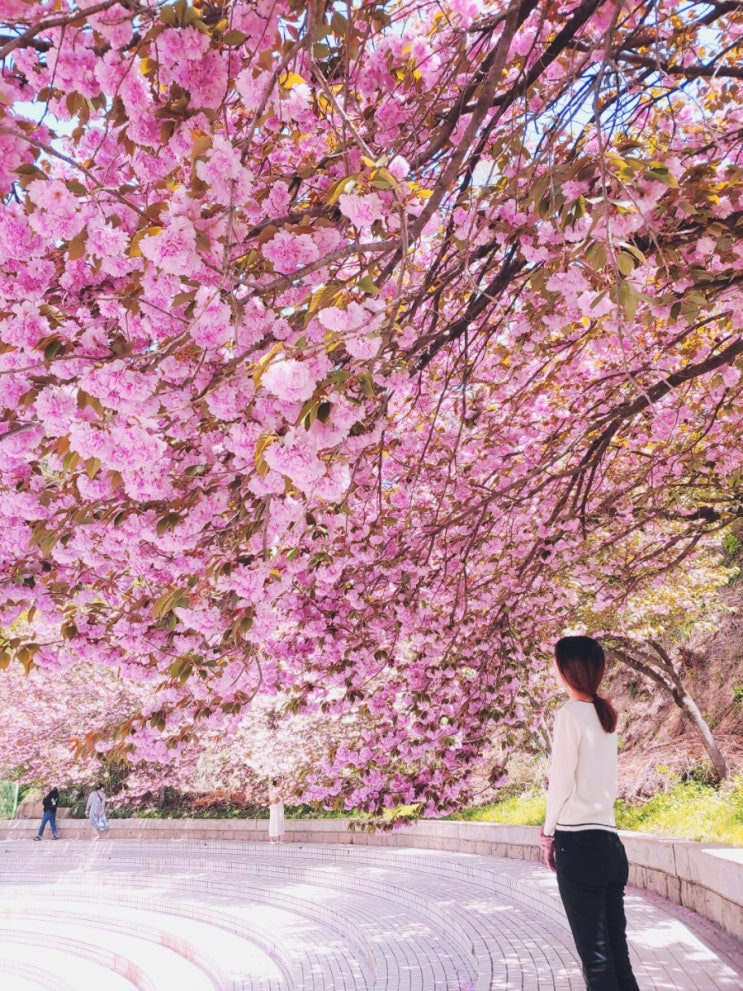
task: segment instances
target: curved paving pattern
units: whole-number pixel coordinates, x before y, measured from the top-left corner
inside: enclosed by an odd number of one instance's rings
[[[16,840],[0,844],[0,987],[5,991],[308,991],[578,991],[584,989],[552,875],[539,865],[487,857],[411,849],[305,845],[274,847],[257,843],[135,842],[109,840],[99,843],[60,842],[41,845]],[[670,914],[665,904],[630,894],[628,910],[637,975],[643,991],[739,991],[743,985],[743,952],[737,943],[688,913]]]

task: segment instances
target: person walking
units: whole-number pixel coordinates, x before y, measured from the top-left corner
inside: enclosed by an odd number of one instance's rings
[[[59,798],[59,793],[57,788],[53,787],[43,799],[43,814],[38,833],[34,838],[35,841],[41,841],[47,822],[50,826],[53,840],[59,839],[56,823],[56,814]]]
[[[545,822],[539,835],[544,862],[557,874],[558,888],[582,966],[587,991],[640,991],[629,959],[623,894],[628,878],[628,860],[617,832],[614,811],[617,786],[617,714],[612,704],[597,693],[606,667],[603,648],[595,639],[585,636],[571,636],[560,639],[555,646],[554,674],[558,683],[566,692],[570,700],[558,711],[555,722]]]
[[[269,784],[269,842],[272,844],[277,843],[281,843],[284,833],[284,805],[281,792],[282,780],[280,777],[274,777]]]
[[[93,829],[92,840],[98,840],[101,834],[108,832],[110,827],[105,812],[105,806],[106,796],[102,784],[96,784],[95,788],[90,794],[87,800],[85,814],[89,819],[91,828]]]

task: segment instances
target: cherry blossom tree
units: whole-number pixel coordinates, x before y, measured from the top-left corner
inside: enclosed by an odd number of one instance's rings
[[[75,662],[110,667],[142,691],[143,705],[110,738],[136,761],[163,760],[204,733],[226,732],[259,695],[279,694],[288,714],[306,711],[355,724],[345,746],[329,749],[306,778],[309,791],[373,810],[413,800],[432,813],[466,798],[469,776],[490,737],[524,721],[523,699],[538,689],[545,645],[585,609],[606,610],[678,568],[741,514],[743,195],[740,3],[667,0],[420,0],[416,2],[288,0],[37,2],[0,0],[0,189],[2,193],[0,302],[0,520],[0,664],[38,669],[57,685]]]

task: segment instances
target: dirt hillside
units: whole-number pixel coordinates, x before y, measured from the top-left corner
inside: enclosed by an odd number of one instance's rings
[[[614,665],[609,675],[612,697],[620,713],[620,795],[648,795],[663,789],[665,782],[673,775],[703,779],[708,771],[709,759],[695,728],[674,702],[671,696],[649,679],[622,665]],[[743,775],[743,581],[725,590],[723,601],[733,611],[722,617],[717,632],[692,639],[679,651],[684,683],[705,717],[726,759],[732,775]]]

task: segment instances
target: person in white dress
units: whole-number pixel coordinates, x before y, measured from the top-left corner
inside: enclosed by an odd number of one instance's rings
[[[108,820],[105,811],[106,796],[102,784],[97,784],[94,789],[89,795],[86,806],[85,814],[89,819],[90,825],[93,831],[92,840],[98,840],[100,835],[108,832],[109,828]]]
[[[279,777],[274,777],[269,784],[269,842],[273,844],[276,843],[281,843],[284,833],[284,806],[281,789],[283,780]]]

